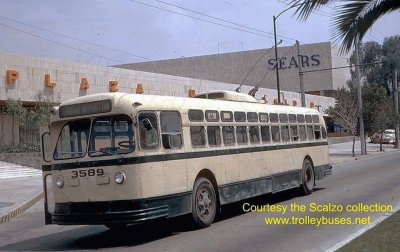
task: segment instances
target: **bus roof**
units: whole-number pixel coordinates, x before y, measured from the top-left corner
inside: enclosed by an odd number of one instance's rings
[[[223,111],[265,112],[270,113],[292,113],[315,114],[321,114],[316,109],[290,106],[286,105],[273,105],[261,103],[232,101],[216,99],[209,99],[186,97],[162,96],[158,95],[132,94],[114,92],[102,93],[84,96],[69,100],[60,104],[59,108],[66,107],[69,105],[80,104],[85,107],[88,103],[107,100],[111,101],[112,113],[126,113],[127,110],[132,112],[132,109],[141,110],[176,110],[182,113],[186,113],[190,109],[214,110]]]

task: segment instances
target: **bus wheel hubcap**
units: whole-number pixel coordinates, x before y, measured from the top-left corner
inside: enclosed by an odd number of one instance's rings
[[[210,213],[210,211],[212,204],[211,196],[208,190],[204,188],[202,188],[199,192],[197,197],[197,201],[198,211],[201,217],[206,218]]]

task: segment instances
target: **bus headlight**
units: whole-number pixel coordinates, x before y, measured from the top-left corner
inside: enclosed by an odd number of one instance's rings
[[[62,188],[64,184],[64,182],[63,177],[59,176],[56,178],[56,185],[58,188]]]
[[[115,181],[117,184],[121,184],[125,181],[126,177],[124,173],[121,172],[117,172],[119,173],[116,173],[115,177]]]

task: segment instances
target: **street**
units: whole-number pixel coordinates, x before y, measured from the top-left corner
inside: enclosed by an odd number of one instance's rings
[[[314,218],[318,219],[325,218],[361,218],[372,223],[388,213],[370,210],[349,212],[345,207],[361,203],[368,205],[392,206],[395,210],[400,204],[400,157],[396,152],[344,163],[333,166],[333,175],[317,182],[315,192],[308,196],[300,196],[293,190],[272,195],[265,195],[223,207],[223,214],[208,228],[198,230],[189,225],[188,217],[131,227],[122,232],[112,231],[102,226],[60,226],[54,225],[44,226],[43,200],[18,217],[8,222],[0,224],[0,251],[30,251],[95,250],[100,249],[124,251],[265,251],[323,251],[328,250],[348,237],[366,226],[365,224],[322,224],[318,226],[314,224],[266,224],[266,218],[294,217],[306,219]],[[279,212],[244,212],[243,207],[246,202],[246,206],[277,205],[276,209],[286,206],[288,210],[283,214]],[[330,204],[344,207],[344,211],[310,211],[310,206]],[[301,206],[306,206],[306,211],[291,212],[289,208],[295,204]]]

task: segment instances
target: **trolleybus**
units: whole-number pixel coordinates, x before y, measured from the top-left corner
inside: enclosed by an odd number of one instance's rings
[[[43,158],[45,162],[42,167],[45,198],[45,224],[99,224],[114,228],[161,218],[169,218],[190,213],[198,227],[207,227],[212,223],[220,206],[263,194],[274,193],[298,187],[305,195],[313,192],[315,181],[331,174],[326,129],[322,115],[316,109],[264,104],[251,96],[230,91],[218,91],[199,95],[194,98],[118,93],[95,94],[76,98],[62,103],[51,111],[50,131],[42,135]]]

